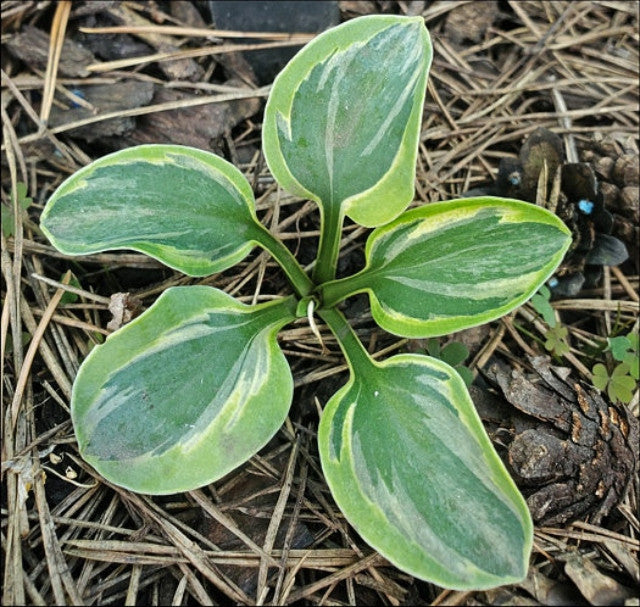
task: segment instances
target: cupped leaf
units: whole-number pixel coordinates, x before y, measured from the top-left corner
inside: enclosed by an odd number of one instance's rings
[[[370,235],[366,248],[367,266],[358,274],[322,285],[319,291],[325,306],[329,307],[352,294],[365,291],[369,293],[373,317],[379,325],[394,334],[410,337],[426,337],[447,334],[496,319],[520,305],[530,298],[558,266],[570,244],[570,232],[559,218],[541,207],[515,200],[486,197],[431,204],[405,213],[392,223],[377,229]]]
[[[91,352],[81,367],[73,387],[71,410],[77,439],[82,457],[111,482],[142,493],[164,494],[193,489],[216,480],[248,459],[269,441],[284,421],[292,399],[293,382],[288,364],[276,341],[277,330],[295,317],[295,300],[290,298],[253,306],[243,305],[219,290],[204,286],[173,287],[164,292],[149,310],[114,334]]]
[[[353,19],[320,35],[303,48],[276,78],[266,106],[263,127],[263,148],[269,168],[281,186],[299,195],[318,201],[324,214],[346,215],[366,226],[382,225],[397,216],[413,199],[416,156],[427,75],[432,57],[430,40],[422,18],[378,15]]]
[[[191,276],[205,276],[223,270],[242,260],[251,250],[261,229],[255,216],[253,191],[240,171],[220,157],[197,149],[174,145],[142,145],[113,153],[91,163],[64,181],[48,201],[41,218],[41,227],[54,246],[64,253],[74,255],[87,254],[116,249],[131,249],[145,253],[171,267]]]
[[[463,382],[456,372],[444,362],[421,355],[398,355],[382,363],[358,364],[347,384],[331,398],[324,410],[318,436],[323,471],[336,502],[351,524],[366,541],[396,566],[414,576],[454,589],[482,589],[521,580],[526,574],[532,542],[532,522],[525,503],[487,437]]]

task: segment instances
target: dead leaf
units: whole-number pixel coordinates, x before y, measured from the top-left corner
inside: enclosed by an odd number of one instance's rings
[[[604,574],[595,566],[593,562],[578,553],[569,556],[565,564],[565,573],[576,585],[582,594],[591,605],[600,606],[623,605],[627,599],[637,595],[632,589],[622,585],[612,578]]]
[[[108,308],[112,315],[112,318],[107,325],[107,329],[114,331],[130,321],[142,311],[142,304],[140,300],[132,296],[128,293],[116,293],[111,296]]]

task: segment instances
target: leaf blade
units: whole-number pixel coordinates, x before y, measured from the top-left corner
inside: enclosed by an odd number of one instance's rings
[[[263,141],[265,157],[273,175],[285,189],[318,202],[326,214],[328,206],[367,226],[382,225],[400,213],[412,199],[419,130],[427,75],[431,60],[431,46],[423,19],[377,15],[354,19],[318,36],[295,57],[276,79],[265,110]]]
[[[370,298],[373,317],[379,325],[390,332],[407,337],[428,337],[451,333],[498,318],[528,300],[557,267],[570,243],[570,232],[556,216],[539,207],[519,201],[486,197],[431,204],[405,213],[393,222],[374,231],[368,239],[366,249],[367,266],[356,275],[325,284],[320,288],[325,304],[329,306],[354,293],[367,292]]]
[[[226,269],[243,259],[254,246],[255,232],[261,228],[255,216],[253,193],[244,176],[232,165],[213,154],[185,146],[152,144],[133,147],[100,158],[69,177],[50,198],[41,217],[41,226],[45,234],[59,251],[71,255],[90,254],[108,250],[129,249],[143,252],[171,267],[191,276],[204,276]]]
[[[219,290],[205,286],[171,287],[142,315],[109,337],[104,344],[94,348],[81,367],[72,392],[72,418],[82,456],[108,480],[138,492],[163,494],[192,489],[216,480],[255,454],[275,433],[284,421],[291,401],[293,385],[290,369],[275,339],[277,329],[294,318],[295,304],[292,298],[255,306],[245,306]]]
[[[532,523],[525,503],[491,445],[461,379],[454,370],[440,360],[418,355],[399,355],[366,369],[357,368],[349,381],[326,405],[319,428],[319,443],[323,471],[338,505],[361,536],[395,565],[415,576],[454,589],[486,588],[520,580],[525,576],[532,542]]]

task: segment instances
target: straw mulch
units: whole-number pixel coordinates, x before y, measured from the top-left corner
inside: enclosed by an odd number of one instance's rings
[[[258,86],[246,64],[234,53],[238,40],[220,33],[207,38],[192,3],[6,1],[2,5],[2,219],[15,223],[2,237],[2,457],[3,605],[133,604],[449,604],[636,604],[633,588],[640,583],[637,561],[640,538],[637,465],[626,492],[597,523],[588,512],[555,525],[538,524],[529,575],[524,583],[487,592],[453,592],[416,580],[394,568],[365,544],[342,517],[324,483],[315,446],[315,432],[321,407],[346,378],[344,362],[332,336],[320,325],[327,355],[305,320],[289,326],[279,338],[293,369],[296,391],[290,417],[275,439],[248,463],[209,487],[161,499],[138,495],[106,483],[79,458],[68,410],[73,378],[89,349],[173,284],[213,284],[249,303],[287,292],[286,281],[267,256],[256,251],[233,270],[202,280],[186,279],[141,255],[123,252],[70,259],[56,252],[38,230],[38,217],[49,195],[64,178],[93,159],[120,147],[148,141],[184,143],[215,150],[239,165],[255,188],[260,218],[289,244],[305,264],[311,263],[317,242],[319,220],[314,206],[277,190],[260,154],[260,120],[268,87]],[[501,158],[515,158],[525,138],[540,126],[554,131],[581,161],[600,144],[598,155],[638,159],[638,3],[618,1],[393,2],[340,1],[341,19],[374,12],[422,14],[432,35],[435,56],[428,88],[416,181],[416,204],[444,200],[493,181]],[[606,267],[599,285],[553,303],[572,350],[551,362],[569,368],[572,379],[591,384],[589,347],[620,329],[638,329],[638,268],[633,258],[618,267]],[[514,369],[532,371],[526,355],[545,354],[545,326],[529,306],[464,338],[472,354],[467,363],[480,382],[496,357]],[[379,355],[423,346],[377,331],[362,300],[356,299],[346,310],[365,343]],[[361,262],[366,230],[350,225],[345,228],[341,273],[353,272]],[[638,249],[632,198],[620,237],[631,252]],[[112,63],[97,59],[97,45],[117,43],[131,51]],[[90,24],[120,24],[120,33],[78,31]],[[33,201],[24,212],[16,208],[19,181]],[[638,417],[638,386],[623,414]],[[500,448],[508,433],[495,428],[490,433]],[[291,44],[275,36],[250,44]],[[75,277],[70,286],[61,279],[70,268]],[[78,95],[78,86],[94,94]]]

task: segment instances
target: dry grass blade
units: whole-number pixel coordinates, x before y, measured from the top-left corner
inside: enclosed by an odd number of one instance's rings
[[[40,322],[34,334],[24,359],[16,385],[13,399],[11,405],[11,423],[13,428],[16,425],[24,391],[29,374],[31,371],[31,366],[35,357],[41,340],[54,312],[64,293],[64,289],[58,289],[43,314]],[[71,273],[69,270],[66,274],[63,280],[63,284],[71,279]]]
[[[62,391],[67,399],[71,399],[72,383],[69,379],[67,374],[58,360],[52,349],[45,340],[41,340],[39,346],[39,352],[42,357],[44,363],[51,373],[57,385]],[[26,301],[21,300],[20,305],[20,309],[23,321],[30,334],[35,335],[38,326],[35,320],[33,312],[29,305]],[[41,316],[44,318],[44,311]]]
[[[289,461],[285,471],[285,476],[282,483],[282,488],[273,512],[267,531],[264,542],[263,549],[266,554],[270,556],[275,543],[276,537],[284,512],[293,482],[293,475],[297,460],[301,437],[298,435],[290,454]],[[256,595],[256,604],[263,604],[268,590],[266,586],[267,578],[267,571],[269,564],[268,560],[263,557],[260,563]]]
[[[222,94],[157,104],[134,109],[111,112],[72,122],[48,129],[49,134],[57,134],[72,130],[87,125],[105,121],[114,118],[140,116],[152,113],[198,106],[214,103],[222,103],[228,101],[258,97],[267,97],[269,90],[268,86],[262,88],[243,92]],[[24,144],[35,141],[42,137],[37,133],[20,137],[19,143]]]
[[[294,46],[299,46],[309,40],[302,38],[283,41],[264,43],[219,45],[201,48],[159,53],[146,56],[101,63],[87,66],[87,70],[94,73],[101,73],[154,62],[172,61],[172,60],[189,58],[204,57],[213,55],[246,51],[253,51]]]
[[[44,488],[44,473],[39,471],[34,474],[34,484],[36,504],[39,514],[45,553],[54,597],[57,605],[67,605],[67,595],[72,605],[83,605],[84,603],[71,576],[67,563],[63,555],[55,530],[55,524],[52,520]]]
[[[266,559],[271,566],[278,566],[277,561],[267,553],[264,549],[259,546],[238,527],[235,522],[218,509],[199,489],[188,493],[203,509],[207,513],[220,523],[243,542],[251,549],[263,558]]]
[[[49,58],[46,71],[43,94],[43,100],[40,113],[40,120],[45,124],[48,120],[53,101],[56,85],[57,72],[68,20],[71,9],[72,2],[69,0],[62,0],[57,4],[52,26],[50,38]]]
[[[142,499],[132,493],[127,499],[139,507],[144,509],[148,516],[159,527],[169,540],[177,546],[180,551],[197,570],[216,587],[221,590],[235,601],[246,604],[252,602],[242,590],[224,580],[209,562],[204,551],[173,524],[145,505]],[[260,553],[260,548],[256,546]]]
[[[127,606],[131,606],[136,604],[136,600],[139,588],[140,579],[142,571],[142,566],[134,564],[132,567],[131,575],[129,581],[126,597],[124,603]]]
[[[342,569],[316,582],[310,584],[294,592],[290,593],[288,599],[290,604],[307,597],[322,589],[337,583],[348,578],[369,567],[381,564],[385,562],[383,558],[376,553],[372,553],[357,562]]]
[[[75,294],[96,302],[108,305],[112,299],[106,297],[100,296],[69,284],[62,282],[56,281],[47,277],[35,273],[32,274],[33,278],[63,291],[63,292]]]
[[[306,486],[308,471],[308,463],[306,457],[301,465],[300,481],[292,515],[284,542],[280,563],[281,565],[278,577],[275,584],[272,602],[273,605],[283,604],[287,593],[291,590],[291,585],[285,582],[286,566],[291,555],[291,544],[299,518]],[[295,579],[295,572],[304,564],[304,556],[290,570],[287,577],[292,580]]]
[[[183,26],[136,26],[128,25],[126,26],[94,27],[82,27],[78,29],[84,33],[103,34],[126,33],[134,34],[143,33],[154,33],[162,35],[193,37],[203,37],[208,38],[212,37],[227,38],[251,38],[273,40],[286,40],[295,39],[301,41],[308,41],[313,38],[315,34],[301,33],[255,32],[196,28]]]
[[[621,300],[591,299],[571,299],[569,300],[561,300],[555,301],[553,305],[555,309],[562,310],[582,310],[605,311],[613,311],[638,313],[640,309],[638,302],[633,302]]]
[[[92,560],[127,563],[134,562],[141,564],[167,564],[179,562],[189,563],[188,557],[182,556],[178,548],[162,544],[143,543],[134,541],[69,539],[64,542],[64,552],[73,555],[81,555]],[[289,550],[284,566],[289,567],[303,566],[312,569],[328,570],[352,565],[359,559],[351,549],[311,549],[307,550]],[[208,561],[218,565],[257,566],[262,556],[252,551],[214,550],[205,550]],[[271,555],[278,560],[284,556],[285,550],[273,549]],[[53,519],[58,521],[59,517]]]

